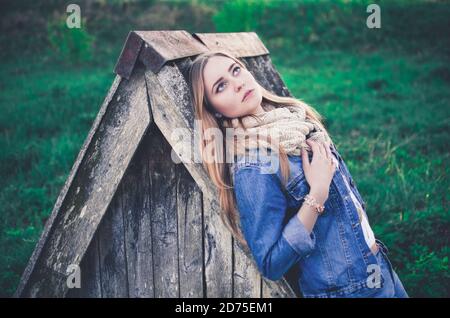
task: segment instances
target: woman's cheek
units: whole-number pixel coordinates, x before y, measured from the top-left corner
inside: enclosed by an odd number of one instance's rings
[[[235,100],[231,94],[227,93],[225,97],[224,98],[224,103],[223,103],[228,110],[230,111],[234,111],[235,105],[236,104]]]

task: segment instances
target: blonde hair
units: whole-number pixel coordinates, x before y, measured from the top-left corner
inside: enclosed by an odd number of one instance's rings
[[[218,189],[220,208],[220,216],[225,225],[236,239],[243,245],[248,247],[239,225],[239,213],[236,207],[236,201],[233,189],[232,181],[229,164],[225,161],[225,153],[219,149],[228,149],[226,142],[226,138],[209,140],[205,139],[205,131],[212,128],[220,129],[225,137],[225,130],[220,121],[214,115],[215,111],[208,100],[205,91],[203,73],[205,67],[209,59],[214,56],[224,56],[234,60],[242,69],[247,69],[241,61],[225,51],[220,50],[218,51],[210,51],[203,53],[196,57],[191,66],[189,71],[190,91],[195,114],[195,119],[201,121],[200,142],[200,152],[202,159],[202,163],[212,181]],[[317,123],[321,129],[326,132],[326,130],[322,123],[322,116],[313,108],[297,98],[278,96],[270,92],[260,85],[262,92],[262,105],[270,104],[276,107],[283,107],[291,105],[299,105],[305,109],[307,118]],[[278,150],[280,161],[280,167],[283,180],[285,187],[289,176],[289,165],[287,155],[280,145]],[[205,148],[212,151],[205,152]],[[215,158],[206,158],[211,155]],[[221,120],[229,120],[225,118]]]

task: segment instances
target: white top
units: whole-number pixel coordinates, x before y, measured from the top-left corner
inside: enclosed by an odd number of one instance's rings
[[[366,242],[370,249],[375,243],[376,245],[375,237],[373,231],[370,226],[365,212],[353,192],[349,185],[346,177],[343,178],[352,200],[352,201],[356,208],[359,216],[364,236]],[[337,159],[333,155],[333,160],[335,161],[337,169],[338,169],[339,165],[339,163]]]

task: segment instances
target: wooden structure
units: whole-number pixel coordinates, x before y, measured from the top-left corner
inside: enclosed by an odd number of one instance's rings
[[[262,86],[278,95],[291,96],[271,62],[268,51],[255,33],[191,34],[181,31],[160,31],[130,32],[115,69],[116,77],[62,189],[40,239],[23,274],[15,296],[20,297],[297,297],[296,281],[287,277],[275,282],[261,277],[248,250],[243,249],[233,238],[220,219],[216,190],[200,163],[175,163],[171,158],[171,152],[175,145],[170,133],[176,128],[184,128],[193,133],[194,116],[186,80],[190,63],[198,54],[211,49],[224,48],[243,61]],[[81,269],[81,288],[69,288],[67,271],[72,263]]]

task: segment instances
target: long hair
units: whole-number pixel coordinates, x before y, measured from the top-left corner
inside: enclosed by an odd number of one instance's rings
[[[248,247],[239,225],[239,213],[236,207],[236,201],[233,189],[230,167],[226,161],[224,149],[228,149],[226,137],[221,140],[209,138],[207,131],[216,130],[222,131],[222,136],[225,136],[225,129],[221,122],[227,118],[219,120],[214,116],[215,111],[208,100],[205,93],[203,73],[205,66],[210,58],[214,56],[224,56],[234,60],[242,69],[247,69],[241,61],[225,51],[220,50],[218,51],[209,51],[198,55],[192,63],[189,72],[190,89],[191,97],[195,115],[195,119],[201,122],[200,140],[199,144],[202,163],[212,181],[218,189],[220,208],[220,216],[225,225],[236,239],[244,246]],[[277,108],[292,105],[300,106],[305,109],[307,118],[316,122],[319,127],[326,133],[328,133],[322,123],[322,116],[313,108],[297,98],[278,96],[268,91],[258,84],[262,90],[262,106],[269,104]],[[278,149],[280,166],[283,181],[282,185],[285,187],[289,176],[289,164],[287,155],[280,145]]]

